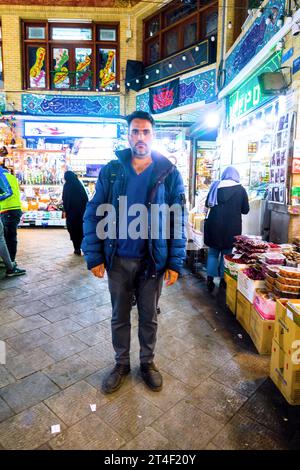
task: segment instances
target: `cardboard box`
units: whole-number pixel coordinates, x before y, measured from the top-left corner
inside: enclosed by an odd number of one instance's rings
[[[295,347],[290,355],[285,353],[283,349],[278,344],[275,339],[273,339],[272,348],[270,370],[270,377],[286,399],[291,405],[300,405],[300,345]]]
[[[238,291],[237,292],[237,298],[236,313],[236,317],[240,324],[241,324],[248,334],[250,333],[250,324],[251,308],[252,304]]]
[[[238,279],[237,288],[240,293],[252,304],[254,299],[255,291],[255,290],[259,288],[263,288],[265,285],[265,281],[261,280],[257,281],[251,279],[241,270],[239,271],[238,272]]]
[[[271,354],[273,336],[274,334],[274,328],[275,320],[268,320],[264,319],[256,309],[252,306],[251,310],[250,321],[250,336],[259,354]]]
[[[276,322],[279,318],[283,318],[283,320],[286,316],[286,306],[288,302],[291,302],[300,305],[300,299],[278,299],[276,303],[276,316],[275,318]]]
[[[231,259],[232,260],[227,259],[226,254],[224,257],[224,266],[225,270],[230,276],[236,280],[237,280],[238,272],[243,269],[247,268],[247,266],[249,265],[245,264],[238,263]]]
[[[229,309],[233,314],[234,316],[236,313],[236,307],[237,287],[237,281],[232,277],[226,273],[225,273],[224,277],[226,284],[226,304]]]
[[[274,332],[274,338],[278,344],[287,354],[291,354],[292,347],[295,341],[300,341],[300,327],[287,316],[284,319],[280,318],[275,321]]]

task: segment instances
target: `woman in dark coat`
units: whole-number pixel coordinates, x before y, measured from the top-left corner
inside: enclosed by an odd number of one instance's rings
[[[211,293],[215,287],[214,280],[214,276],[220,276],[220,286],[225,288],[224,273],[224,264],[223,255],[232,253],[234,241],[234,236],[242,234],[242,219],[241,215],[249,213],[249,206],[248,197],[245,189],[240,183],[240,175],[234,167],[230,166],[223,171],[220,181],[217,181],[212,184],[206,201],[206,207],[210,210],[204,225],[204,243],[209,247],[207,265],[207,288]]]
[[[66,182],[65,182],[62,196],[64,209],[66,216],[67,228],[74,246],[74,254],[81,256],[81,245],[83,237],[83,217],[88,199],[86,192],[83,186],[75,173],[71,171],[66,171],[64,177]]]

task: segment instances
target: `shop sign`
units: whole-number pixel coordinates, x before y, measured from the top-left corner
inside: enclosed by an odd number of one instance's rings
[[[54,116],[92,116],[99,117],[106,116],[111,117],[120,115],[120,96],[78,96],[68,95],[64,96],[60,95],[49,95],[27,94],[22,94],[22,111],[27,114],[33,115]]]
[[[294,48],[290,48],[285,54],[283,54],[281,63],[283,64],[284,63],[293,56],[294,52]]]
[[[292,70],[293,74],[294,74],[300,70],[300,55],[298,58],[293,61],[293,68]]]
[[[265,63],[242,85],[233,93],[227,98],[227,115],[228,125],[232,124],[235,120],[241,117],[265,103],[274,98],[271,96],[262,95],[258,81],[257,76],[264,72],[268,72],[276,70],[280,65],[280,53],[277,53]]]
[[[117,124],[107,123],[86,123],[66,122],[28,121],[24,121],[24,137],[53,137],[58,138],[73,137],[77,138],[81,137],[96,138],[117,138]]]

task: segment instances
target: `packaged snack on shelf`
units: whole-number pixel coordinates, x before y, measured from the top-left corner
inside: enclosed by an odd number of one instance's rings
[[[300,288],[299,286],[295,286],[286,284],[282,284],[277,280],[276,279],[275,284],[276,287],[279,291],[284,292],[290,292],[298,294],[300,294]]]
[[[297,286],[300,288],[300,279],[294,278],[282,277],[284,276],[278,275],[278,281],[282,284],[288,285]]]
[[[265,256],[265,261],[267,264],[274,265],[281,265],[285,264],[285,260],[286,260],[285,256],[280,253],[274,252],[267,252],[269,253],[265,253],[264,258]]]
[[[300,279],[300,269],[296,268],[288,267],[281,266],[279,269],[279,274],[284,277]]]
[[[259,314],[265,319],[270,320],[275,319],[276,307],[276,296],[272,293],[269,292],[264,289],[256,289],[254,296],[253,303],[253,305]]]

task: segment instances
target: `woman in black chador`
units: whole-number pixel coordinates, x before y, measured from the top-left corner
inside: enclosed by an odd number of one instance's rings
[[[63,204],[66,215],[67,228],[74,246],[74,253],[77,255],[81,255],[81,249],[80,249],[83,237],[83,217],[88,199],[86,192],[83,186],[75,173],[71,171],[66,171],[64,177],[66,181],[64,185],[62,199],[63,197]]]

